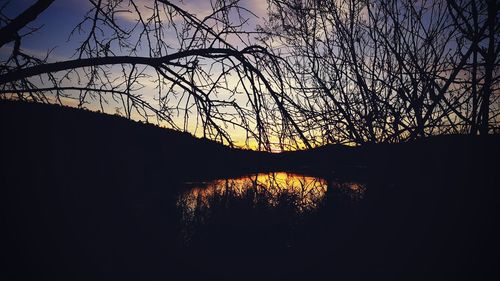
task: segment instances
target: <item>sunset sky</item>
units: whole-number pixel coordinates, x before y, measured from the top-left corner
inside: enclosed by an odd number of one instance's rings
[[[455,7],[448,1],[338,1],[324,2],[310,1],[288,2],[272,1],[270,14],[267,0],[174,0],[165,2],[150,0],[55,0],[38,18],[20,30],[22,55],[12,56],[14,41],[0,48],[0,58],[9,66],[4,70],[10,74],[23,67],[28,75],[21,79],[14,74],[1,93],[8,97],[61,103],[147,121],[224,143],[273,151],[308,148],[329,143],[362,144],[369,142],[391,142],[409,138],[446,133],[487,132],[500,121],[499,109],[496,31],[487,4],[480,5],[476,14],[474,5],[463,2],[464,7]],[[2,10],[3,22],[13,19],[38,1],[32,0],[5,1]],[[463,27],[471,19],[478,21],[477,32],[482,34],[476,43]],[[32,66],[71,60],[73,64],[50,64],[47,70],[35,73]],[[455,19],[457,13],[465,13],[467,17]]]
[[[23,38],[21,47],[24,52],[39,58],[44,58],[50,52],[48,61],[52,62],[76,59],[75,49],[79,47],[84,38],[85,34],[71,33],[74,28],[85,18],[85,13],[91,9],[90,1],[74,0],[57,0],[34,21],[28,27],[39,28],[36,32]],[[239,4],[256,15],[244,11],[242,16],[249,19],[242,28],[253,32],[258,24],[262,24],[266,15],[267,7],[267,0],[243,0]],[[212,11],[209,0],[186,0],[172,2],[201,19]],[[32,0],[16,0],[9,3],[3,12],[12,19],[36,2]],[[124,5],[123,9],[116,15],[122,26],[131,26],[137,22],[137,16],[133,11],[133,7]],[[146,81],[140,93],[145,99],[153,102],[153,97],[157,92],[155,83]],[[246,136],[244,131],[236,129],[230,133],[237,146],[245,146]],[[143,15],[148,16],[149,11],[147,7],[151,7],[152,0],[136,0],[135,2]],[[9,44],[0,49],[0,56],[5,57],[11,54],[12,44]],[[199,131],[194,130],[195,122],[192,122],[187,130],[194,134],[200,136]],[[92,110],[99,110],[99,104],[87,103],[85,107]],[[171,34],[172,44],[175,50],[176,38],[175,34]],[[66,103],[70,105],[76,105],[77,101],[67,99]],[[154,70],[145,68],[145,72],[154,76]],[[249,146],[255,149],[255,141],[250,141]],[[230,77],[232,83],[237,83],[237,77]],[[182,114],[173,118],[183,119]],[[116,55],[128,55],[119,51]],[[108,113],[114,113],[114,109],[110,109]],[[139,116],[131,116],[135,119],[140,119]],[[148,55],[144,48],[144,56]],[[171,31],[167,29],[167,36]],[[237,102],[245,103],[242,100]]]

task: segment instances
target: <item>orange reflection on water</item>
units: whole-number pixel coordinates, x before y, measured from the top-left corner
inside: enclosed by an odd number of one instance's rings
[[[326,194],[327,188],[327,181],[323,179],[307,176],[283,172],[277,172],[273,173],[261,173],[237,178],[216,180],[194,187],[180,195],[178,203],[187,213],[192,213],[199,209],[209,208],[214,204],[225,200],[237,198],[246,200],[253,204],[267,204],[271,206],[277,206],[283,204],[293,207],[299,212],[308,209],[316,208]]]

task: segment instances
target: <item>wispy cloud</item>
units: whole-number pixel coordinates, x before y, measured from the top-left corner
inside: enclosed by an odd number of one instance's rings
[[[135,6],[131,4],[124,5],[121,12],[117,14],[120,18],[134,23],[140,20],[139,13],[144,20],[151,17],[153,14],[154,0],[135,0],[134,2]],[[197,16],[198,18],[202,18],[208,15],[212,12],[210,1],[206,0],[187,0],[183,1],[179,1],[177,4],[175,1],[172,2],[186,11]],[[160,6],[164,4],[159,3]]]
[[[153,13],[152,8],[154,5],[155,0],[134,0],[135,6],[130,4],[125,5],[122,7],[122,12],[117,14],[122,19],[132,22],[136,22],[139,20],[138,11],[144,19],[151,17]],[[188,12],[195,15],[201,19],[211,14],[213,12],[211,1],[207,0],[186,0],[182,1],[173,1],[173,3]],[[245,0],[238,3],[243,7],[255,14],[259,18],[251,17],[254,22],[258,24],[267,16],[267,0]]]

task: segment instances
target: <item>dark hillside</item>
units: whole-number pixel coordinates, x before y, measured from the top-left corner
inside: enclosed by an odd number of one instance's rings
[[[139,185],[160,184],[163,178],[182,180],[195,180],[270,170],[282,170],[297,171],[329,177],[334,173],[338,176],[394,176],[418,173],[431,177],[436,173],[454,173],[473,174],[481,170],[493,169],[498,165],[496,161],[500,156],[500,136],[478,137],[454,135],[438,136],[400,144],[369,144],[359,147],[328,145],[310,150],[275,154],[230,148],[210,140],[195,138],[189,134],[132,121],[121,117],[53,105],[2,101],[0,105],[0,116],[2,163],[3,171],[12,171],[11,175],[21,171],[49,175],[56,178],[81,179],[88,177],[97,177],[111,180],[110,185],[118,179],[131,184]]]
[[[390,144],[386,143],[374,144],[368,144],[357,147],[353,147],[337,145],[329,145],[307,150],[295,152],[286,152],[279,155],[279,163],[286,169],[309,171],[328,177],[334,175],[348,177],[385,177],[389,178],[408,177],[416,174],[429,178],[434,178],[449,174],[452,175],[471,176],[483,173],[496,177],[494,172],[498,167],[498,159],[500,159],[500,135],[482,136],[452,135],[441,135],[402,143]]]
[[[121,117],[53,105],[2,101],[0,105],[0,126],[2,134],[1,146],[2,154],[2,166],[5,170],[22,166],[25,172],[51,174],[55,177],[69,177],[81,179],[91,175],[109,178],[128,178],[160,181],[164,177],[174,177],[180,180],[226,175],[247,170],[259,163],[265,154],[230,148],[209,140],[196,138],[189,134],[132,121]]]
[[[0,244],[1,253],[0,280],[349,280],[485,280],[497,273],[498,255],[499,188],[500,176],[498,172],[499,137],[440,136],[408,143],[365,145],[359,148],[331,145],[303,151],[272,154],[232,149],[211,141],[194,138],[190,135],[130,121],[124,118],[51,105],[8,102],[0,102],[0,225],[5,237]],[[229,192],[211,197],[211,208],[197,207],[191,219],[179,204],[182,192],[204,187],[203,183],[181,183],[185,181],[202,181],[208,178],[229,178],[242,174],[274,169],[317,175],[326,180],[327,188],[317,209],[302,213],[296,211],[294,196],[283,191],[276,206],[266,202],[263,194],[272,189],[257,193],[248,192],[241,198]],[[222,181],[220,188],[228,190],[229,181]]]

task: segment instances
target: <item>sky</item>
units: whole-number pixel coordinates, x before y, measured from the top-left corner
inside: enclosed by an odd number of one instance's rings
[[[55,0],[53,4],[38,17],[30,26],[40,28],[36,33],[24,39],[23,44],[23,49],[33,54],[44,55],[51,49],[54,60],[69,58],[73,54],[77,44],[76,40],[68,40],[73,29],[82,19],[91,6],[88,0]],[[258,18],[249,15],[249,20],[247,26],[248,30],[253,30],[259,24],[261,24],[267,13],[267,0],[241,0],[240,5],[253,12]],[[202,17],[211,11],[209,0],[173,0],[172,2],[183,8],[193,14]],[[7,2],[4,13],[12,19],[37,1],[34,0],[12,0]],[[150,6],[152,0],[135,0],[139,7]],[[132,17],[128,19],[135,21]],[[6,1],[0,0],[0,3]]]
[[[88,0],[54,0],[56,1],[34,21],[29,24],[29,27],[38,28],[36,32],[28,36],[24,37],[21,46],[24,52],[42,58],[50,51],[49,62],[61,61],[75,58],[75,50],[80,44],[83,39],[82,35],[75,34],[71,36],[71,33],[74,28],[84,17],[86,12],[92,7]],[[239,4],[256,15],[247,14],[243,16],[250,18],[244,27],[245,30],[254,30],[258,24],[262,24],[267,12],[267,0],[241,0]],[[206,0],[173,0],[172,2],[189,12],[196,15],[201,18],[211,12],[210,1]],[[11,18],[15,17],[37,1],[32,0],[10,0],[4,8],[4,14]],[[246,137],[245,132],[235,130],[231,134],[238,146],[244,146]],[[157,92],[153,85],[147,85],[142,91],[145,98],[151,100]],[[135,2],[140,10],[145,14],[147,10],[146,6],[151,6],[152,0],[136,0]],[[136,23],[137,18],[129,16],[130,13],[123,12],[120,20],[123,20],[125,24],[132,24]],[[12,48],[12,44],[0,48],[0,56],[3,57],[9,55]],[[100,109],[97,103],[95,104],[87,104],[86,107],[92,110]],[[77,101],[69,101],[70,105],[75,105]],[[198,134],[198,131],[194,132],[191,127],[190,133]],[[254,148],[253,142],[250,146]],[[109,0],[102,0],[105,2]]]

